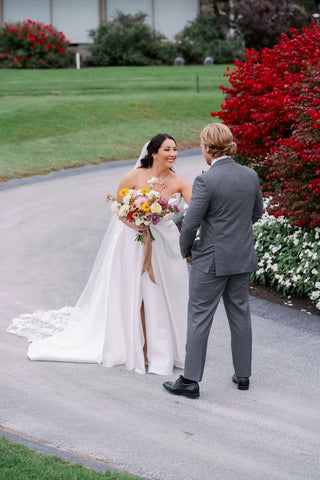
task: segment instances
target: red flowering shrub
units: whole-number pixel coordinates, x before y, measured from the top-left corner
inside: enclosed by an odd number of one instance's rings
[[[28,21],[19,22],[11,24],[6,23],[4,27],[0,29],[0,67],[9,68],[62,68],[70,66],[73,57],[73,53],[67,50],[69,42],[65,37],[63,33],[56,30],[53,26],[27,20]]]
[[[291,223],[309,229],[320,225],[320,27],[313,23],[310,29],[304,28],[302,33],[293,30],[291,39],[284,35],[282,41],[271,50],[265,49],[259,53],[253,49],[246,52],[244,61],[236,61],[234,70],[226,74],[232,87],[220,87],[227,97],[221,111],[210,115],[218,116],[231,127],[238,144],[238,150],[243,162],[255,167],[262,178],[264,195],[273,196],[268,212],[277,215],[283,215],[290,219]]]

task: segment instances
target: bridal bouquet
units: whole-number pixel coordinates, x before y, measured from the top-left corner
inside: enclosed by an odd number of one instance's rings
[[[172,218],[173,214],[178,214],[179,210],[177,206],[173,204],[174,199],[169,198],[168,200],[161,196],[161,194],[154,189],[157,179],[153,178],[147,182],[150,184],[151,189],[139,189],[139,190],[124,188],[119,191],[119,194],[122,198],[121,202],[116,200],[118,199],[113,198],[111,207],[112,211],[116,212],[118,216],[136,224],[137,226],[142,225],[156,225],[161,219],[168,220]],[[136,240],[145,243],[145,235],[137,233]],[[154,237],[150,229],[149,229],[151,241],[153,241]],[[111,197],[107,196],[107,202]]]
[[[120,202],[116,198],[112,198],[110,194],[107,195],[107,201],[112,200],[111,210],[116,212],[119,217],[135,223],[136,226],[143,225],[148,226],[157,224],[161,218],[168,220],[172,218],[173,214],[179,214],[179,209],[174,203],[174,198],[165,199],[160,193],[154,190],[157,179],[153,178],[147,182],[150,184],[150,189],[132,189],[124,188],[119,191],[119,196],[123,198]],[[147,271],[152,282],[156,284],[151,261],[152,248],[151,243],[155,239],[150,229],[137,234],[135,239],[143,244],[144,248],[144,260],[142,268],[142,274]]]

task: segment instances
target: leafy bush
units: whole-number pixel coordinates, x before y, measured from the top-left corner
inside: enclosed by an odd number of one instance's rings
[[[226,74],[232,87],[220,87],[227,97],[221,111],[210,115],[218,116],[231,127],[238,144],[238,150],[243,162],[251,164],[259,173],[264,184],[263,189],[267,196],[272,195],[272,200],[269,206],[269,213],[276,212],[290,219],[292,224],[309,229],[320,225],[320,67],[320,27],[315,24],[309,29],[304,27],[302,33],[292,30],[292,39],[284,35],[282,40],[273,50],[265,49],[259,53],[253,49],[247,50],[243,61],[236,61],[234,69]]]
[[[10,24],[6,23],[4,27],[0,29],[0,67],[9,68],[64,68],[70,66],[74,56],[72,52],[67,50],[69,42],[65,37],[63,33],[58,31],[51,25],[47,25],[29,20]]]
[[[140,65],[163,64],[173,64],[175,58],[179,56],[184,58],[186,63],[203,63],[204,58],[211,55],[216,63],[228,63],[233,62],[235,58],[241,58],[243,54],[243,42],[240,37],[226,38],[226,21],[214,16],[200,15],[184,29],[181,33],[176,36],[176,42],[170,42],[163,35],[153,32],[149,26],[145,24],[146,15],[142,13],[134,15],[126,15],[118,11],[113,21],[102,25],[97,29],[90,31],[89,35],[94,40],[90,48],[92,55],[88,60],[88,65],[100,66],[119,65]]]
[[[227,38],[223,40],[218,40],[212,47],[212,56],[216,64],[233,63],[237,59],[242,58],[244,53],[243,41],[242,37],[238,36]]]
[[[214,58],[215,63],[228,63],[232,62],[237,58],[241,58],[244,52],[243,45],[243,40],[239,37],[227,38],[226,33],[228,29],[228,20],[226,16],[206,15],[198,15],[196,19],[188,24],[181,33],[176,35],[177,51],[178,55],[183,57],[186,63],[202,63],[206,56],[210,56]]]
[[[319,261],[320,253],[320,228],[307,232],[303,229],[291,226],[289,221],[281,217],[273,216],[265,213],[260,221],[253,226],[255,242],[255,246],[259,263],[259,269],[251,274],[251,279],[263,284],[267,283],[272,285],[284,295],[295,294],[308,297],[315,302],[317,308],[320,309],[320,265]]]
[[[271,0],[262,0],[258,1],[252,0],[234,0],[235,25],[238,32],[244,39],[246,48],[254,48],[259,51],[265,47],[272,48],[278,43],[283,33],[289,34],[291,28],[300,29],[310,23],[312,19],[310,15],[301,7],[287,0],[278,0],[274,2]]]
[[[100,66],[123,65],[146,65],[168,63],[172,63],[175,55],[175,50],[163,35],[153,32],[149,26],[145,24],[146,14],[140,13],[133,15],[126,15],[118,11],[117,15],[113,21],[103,24],[97,29],[90,31],[89,35],[93,39],[93,43],[90,47],[92,56],[88,58],[88,65]]]

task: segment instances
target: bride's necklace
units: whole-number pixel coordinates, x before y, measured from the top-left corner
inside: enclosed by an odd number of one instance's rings
[[[154,181],[154,183],[161,185],[164,188],[162,189],[167,189],[167,185],[166,182],[169,178],[171,174],[171,170],[169,170],[169,173],[166,178],[162,181],[160,181],[157,177],[153,177]],[[150,170],[150,171],[152,175],[151,168]]]

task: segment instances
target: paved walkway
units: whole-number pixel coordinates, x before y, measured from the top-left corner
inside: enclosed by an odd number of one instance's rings
[[[170,396],[160,386],[167,377],[153,375],[139,375],[120,367],[108,369],[99,365],[40,362],[31,362],[26,358],[27,340],[6,333],[6,328],[13,316],[41,309],[57,308],[75,303],[88,277],[96,252],[110,217],[110,209],[104,200],[106,192],[115,193],[120,179],[133,162],[121,162],[102,166],[85,168],[0,185],[0,393],[0,433],[40,450],[61,455],[97,468],[113,468],[127,471],[154,480],[319,480],[320,422],[319,351],[319,317],[254,298],[251,302],[254,336],[254,368],[251,387],[248,392],[239,392],[231,381],[232,370],[229,333],[223,305],[219,305],[209,343],[207,363],[199,401]],[[205,167],[198,149],[180,155],[176,171],[191,181]]]

